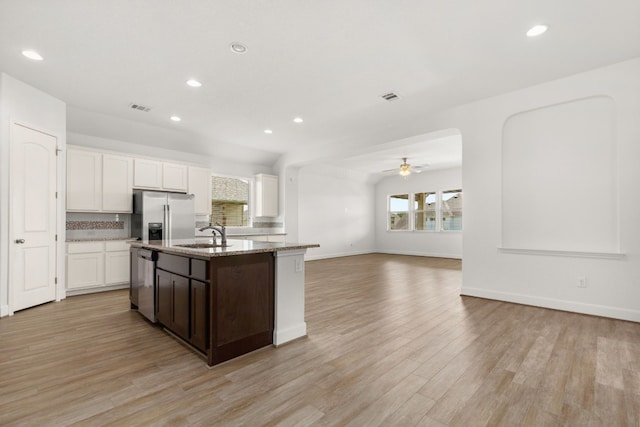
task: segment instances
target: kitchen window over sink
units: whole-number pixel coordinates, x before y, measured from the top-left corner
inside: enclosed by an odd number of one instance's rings
[[[250,226],[250,211],[249,207],[250,193],[250,180],[246,179],[217,176],[212,176],[212,207],[210,221],[213,223],[219,223],[226,226]]]

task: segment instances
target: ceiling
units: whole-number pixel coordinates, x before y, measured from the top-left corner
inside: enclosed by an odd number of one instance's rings
[[[0,0],[0,70],[68,103],[68,131],[262,164],[272,164],[284,153],[313,149],[325,143],[372,136],[390,128],[399,129],[419,116],[434,111],[640,56],[640,2],[636,0],[534,0],[436,1],[430,0],[270,1],[248,0],[219,1],[207,0]],[[394,164],[405,155],[421,164],[420,153],[389,149],[383,153]],[[538,38],[527,38],[524,32],[537,23],[549,24],[549,31]],[[45,59],[39,63],[22,57],[21,50],[36,49]],[[249,50],[238,56],[228,48],[232,42],[242,42]],[[129,108],[131,102],[153,107],[148,113]],[[391,102],[383,100],[380,95],[393,91],[401,97]],[[196,89],[184,84],[192,77],[204,84]],[[178,123],[168,120],[174,114],[183,118]],[[293,117],[303,117],[304,123],[293,123]],[[372,163],[373,172],[385,166]]]

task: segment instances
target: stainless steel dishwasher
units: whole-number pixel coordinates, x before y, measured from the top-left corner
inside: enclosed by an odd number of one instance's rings
[[[133,277],[132,292],[137,292],[138,311],[152,322],[156,323],[155,307],[156,287],[155,274],[155,270],[157,258],[157,252],[151,250],[139,248],[137,259],[137,272],[136,277]]]

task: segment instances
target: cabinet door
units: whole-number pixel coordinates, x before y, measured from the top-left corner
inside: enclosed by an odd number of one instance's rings
[[[104,284],[104,252],[98,253],[76,254],[67,254],[67,289],[72,289],[99,286]]]
[[[128,251],[120,251],[116,252],[105,252],[105,283],[110,284],[125,283],[129,282],[130,255]]]
[[[195,194],[195,215],[205,215],[209,216],[211,213],[211,174],[210,170],[205,168],[189,167],[188,170],[188,194]]]
[[[171,278],[171,274],[162,270],[156,269],[156,290],[157,294],[156,297],[157,321],[165,326],[170,328],[172,324],[173,288]]]
[[[191,280],[191,307],[190,314],[191,318],[190,341],[195,347],[202,351],[206,351],[207,347],[207,339],[208,331],[207,327],[208,321],[208,314],[207,309],[208,305],[207,288],[208,284],[195,280]]]
[[[256,177],[256,216],[261,217],[274,217],[278,216],[278,177],[276,176],[262,174],[258,174]]]
[[[171,278],[173,289],[172,324],[170,328],[172,331],[185,340],[189,340],[189,319],[190,303],[189,280],[188,278],[181,276],[172,274]]]
[[[102,154],[87,151],[68,148],[67,155],[67,181],[66,207],[67,211],[81,211],[86,212],[101,210],[101,200]]]
[[[111,155],[103,155],[102,174],[102,210],[105,211],[129,213],[132,212],[133,163],[133,159],[128,157]]]
[[[160,189],[162,185],[162,163],[158,161],[143,159],[134,159],[134,187],[141,188]]]
[[[163,189],[173,191],[187,191],[188,187],[188,170],[186,165],[167,163],[162,163],[162,185]]]

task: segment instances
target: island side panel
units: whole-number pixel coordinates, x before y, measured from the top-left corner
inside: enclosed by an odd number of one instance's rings
[[[253,254],[211,258],[211,314],[210,318],[211,346],[208,356],[208,365],[213,365],[273,343],[274,313],[274,257],[272,252]]]
[[[305,286],[304,255],[307,250],[276,251],[275,329],[273,339],[275,346],[280,345],[295,339],[306,336],[307,330],[305,319]]]

